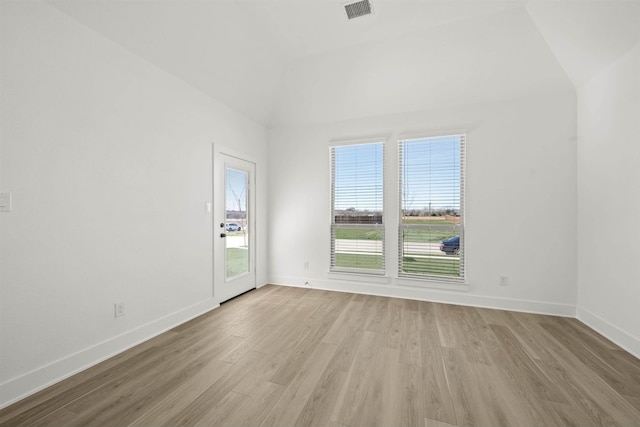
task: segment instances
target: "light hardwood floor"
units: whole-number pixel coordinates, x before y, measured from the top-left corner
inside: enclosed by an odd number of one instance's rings
[[[229,302],[210,312],[0,411],[0,425],[108,426],[349,426],[594,426],[605,425],[640,426],[640,361],[574,319],[335,292],[274,286],[266,286]]]

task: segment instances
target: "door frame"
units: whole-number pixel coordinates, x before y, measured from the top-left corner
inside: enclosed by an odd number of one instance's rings
[[[223,286],[227,283],[225,260],[226,250],[225,246],[220,244],[220,233],[226,233],[225,229],[220,230],[219,223],[226,223],[224,194],[226,193],[226,188],[221,189],[223,195],[219,196],[216,187],[216,177],[222,173],[223,180],[222,185],[227,185],[224,177],[226,170],[225,163],[222,157],[224,156],[253,164],[253,173],[249,185],[248,209],[249,213],[249,219],[248,223],[250,232],[249,237],[249,276],[252,280],[252,286],[249,290],[257,287],[257,216],[258,212],[256,192],[257,182],[256,178],[258,165],[257,159],[249,154],[218,144],[213,143],[212,148],[212,255],[212,282],[213,299],[218,303],[234,297],[224,298]],[[216,266],[220,262],[223,272],[217,271]],[[217,255],[221,255],[221,260],[216,261]]]

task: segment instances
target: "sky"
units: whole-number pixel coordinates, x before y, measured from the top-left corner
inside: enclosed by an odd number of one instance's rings
[[[239,210],[246,211],[247,207],[247,172],[228,168],[226,170],[226,210],[232,210],[236,211]],[[238,204],[238,199],[240,199],[240,210]]]
[[[460,174],[461,152],[460,136],[446,136],[442,137],[411,139],[403,141],[402,170],[402,192],[404,209],[460,209]],[[337,146],[333,148],[335,171],[334,183],[335,195],[335,210],[341,210],[351,208],[358,210],[381,211],[383,207],[383,142],[353,145]]]
[[[427,138],[404,140],[402,160],[403,166],[402,177],[403,209],[422,209],[426,208],[437,209],[460,209],[460,177],[461,145],[459,136],[444,136],[446,137]]]
[[[383,207],[383,143],[371,143],[354,145],[338,146],[333,149],[335,172],[334,187],[335,195],[334,210],[353,208],[360,210],[381,211]]]

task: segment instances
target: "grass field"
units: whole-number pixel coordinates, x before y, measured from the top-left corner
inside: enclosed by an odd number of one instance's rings
[[[454,236],[458,234],[455,224],[447,221],[440,220],[431,222],[423,221],[412,222],[408,221],[405,223],[410,224],[437,225],[442,226],[451,226],[446,228],[434,228],[416,229],[412,228],[403,230],[404,236],[404,241],[409,242],[430,243],[439,242],[443,240]],[[378,229],[356,228],[337,228],[335,231],[335,238],[346,240],[382,240],[382,230]]]
[[[336,235],[335,239],[350,240],[382,240],[382,230],[378,229],[349,228],[337,228],[335,231]]]
[[[424,218],[416,219],[409,217],[403,220],[403,224],[412,224],[435,225],[458,225],[454,222],[449,220]]]
[[[371,269],[377,270],[382,269],[382,255],[354,254],[336,253],[336,267],[352,268]]]
[[[460,261],[458,256],[449,256],[426,258],[422,258],[407,256],[403,257],[403,270],[405,273],[416,274],[424,274],[459,277],[460,273]]]
[[[406,242],[433,243],[442,241],[458,234],[456,225],[453,221],[438,219],[420,218],[422,219],[407,219],[403,220],[403,224],[412,225],[434,225],[448,228],[414,229],[407,229],[403,230],[405,243]]]
[[[423,258],[407,256],[403,257],[404,272],[409,273],[448,276],[458,277],[460,272],[460,262],[458,257],[450,256]],[[352,254],[336,253],[336,267],[371,269],[377,270],[382,269],[382,255],[356,254]]]
[[[403,230],[404,240],[406,242],[431,243],[439,242],[446,239],[457,235],[457,231],[453,228],[449,229],[407,229]]]
[[[249,263],[248,249],[244,248],[226,248],[226,277],[230,278],[246,272],[248,271],[248,261]]]
[[[408,218],[403,221],[403,225],[425,225],[434,227],[416,228],[406,228],[402,230],[404,242],[417,243],[436,243],[459,234],[458,227],[454,220],[447,220],[440,218]],[[405,273],[449,276],[458,277],[460,272],[460,262],[458,256],[446,256],[438,251],[434,256],[427,257],[406,255],[403,259],[403,268]],[[382,255],[336,253],[336,267],[369,269],[378,270],[382,268]],[[383,235],[381,229],[361,227],[345,228],[335,229],[335,238],[341,240],[366,240],[381,241]]]

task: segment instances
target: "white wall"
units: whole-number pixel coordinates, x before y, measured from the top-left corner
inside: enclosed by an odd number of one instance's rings
[[[270,37],[265,37],[263,16],[253,18],[245,2],[225,1],[103,1],[53,0],[53,5],[99,33],[125,47],[134,53],[185,81],[238,112],[263,124],[267,121],[284,67],[284,61]]]
[[[640,48],[639,44],[579,88],[578,97],[578,318],[640,357],[640,270],[637,265],[640,252],[640,200],[637,195],[640,178]]]
[[[270,134],[269,171],[269,271],[273,283],[303,286],[307,280],[312,287],[353,291],[567,315],[575,315],[576,291],[576,99],[572,90],[549,95],[426,110],[419,112],[380,116],[323,124],[273,129]],[[397,158],[396,136],[402,132],[441,131],[450,129],[467,129],[467,147],[466,251],[468,291],[462,292],[401,285],[393,278],[395,269],[389,268],[392,277],[387,285],[328,278],[330,237],[329,140],[383,135],[389,137],[387,148],[386,220],[390,225],[397,221],[397,188],[394,165]],[[388,250],[393,251],[397,230],[393,225],[387,227]],[[498,286],[500,274],[509,276],[510,286]],[[393,266],[394,251],[387,260]],[[309,270],[304,269],[304,261],[309,261]]]
[[[258,233],[265,231],[266,196],[266,131],[261,127],[76,22],[45,3],[28,2],[2,2],[2,72],[1,173],[2,191],[13,192],[13,212],[2,214],[1,234],[0,344],[0,406],[217,305],[212,295],[212,220],[203,207],[212,197],[212,142],[258,157],[258,209],[263,213],[258,223]],[[264,233],[258,235],[258,284],[267,282]],[[114,320],[113,303],[124,301],[127,315]]]

